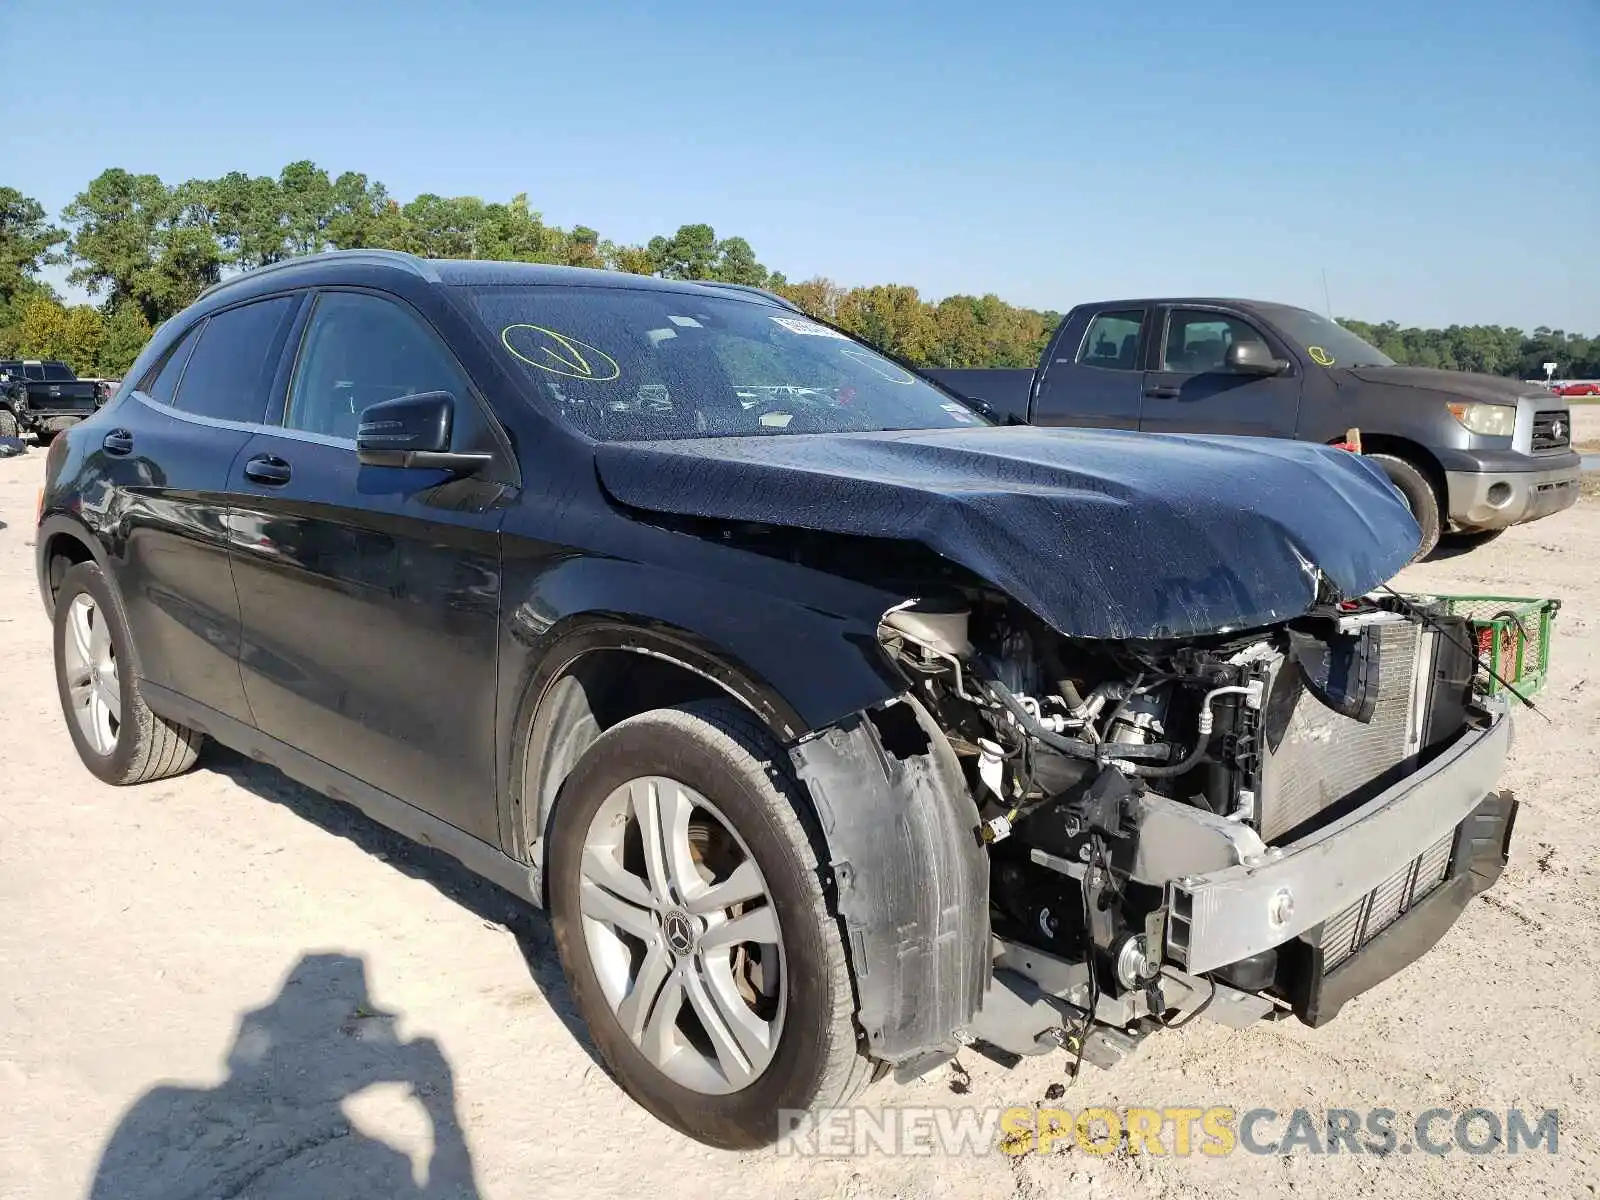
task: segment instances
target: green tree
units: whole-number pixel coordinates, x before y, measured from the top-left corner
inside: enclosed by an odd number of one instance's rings
[[[98,310],[88,305],[65,306],[52,298],[37,297],[27,305],[15,330],[14,352],[21,357],[64,361],[79,374],[93,374],[98,364],[106,333],[104,318]]]
[[[137,304],[127,303],[112,309],[105,319],[105,336],[101,346],[97,369],[99,374],[109,378],[122,378],[151,337],[153,331]]]
[[[934,324],[929,307],[922,302],[916,288],[904,285],[877,285],[852,289],[841,295],[836,307],[835,320],[838,325],[875,347],[917,363],[925,363],[934,342]]]
[[[185,189],[168,188],[156,175],[133,175],[119,167],[102,172],[62,213],[74,230],[69,249],[77,264],[67,278],[115,306],[130,302],[138,305],[152,326],[182,309],[206,286],[219,279],[224,256],[199,189],[186,185]]]
[[[33,278],[41,268],[62,261],[63,256],[54,249],[68,239],[66,231],[51,225],[41,204],[12,187],[0,187],[0,305],[9,305],[18,294],[34,292],[43,286]]]

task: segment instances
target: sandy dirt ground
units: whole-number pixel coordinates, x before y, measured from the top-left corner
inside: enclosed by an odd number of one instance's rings
[[[1475,902],[1432,954],[1359,1000],[1321,1031],[1283,1023],[1236,1034],[1203,1021],[1151,1039],[1117,1072],[1086,1071],[1053,1106],[1294,1108],[1560,1110],[1559,1152],[1356,1155],[1095,1155],[1061,1142],[1048,1153],[809,1157],[716,1152],[681,1139],[630,1102],[603,1072],[571,1010],[545,919],[436,854],[411,847],[360,815],[216,747],[186,777],[125,791],[100,785],[77,762],[57,705],[46,622],[35,593],[31,527],[43,453],[0,463],[0,1195],[48,1199],[79,1196],[560,1196],[1141,1197],[1591,1197],[1600,1178],[1600,873],[1600,500],[1405,574],[1414,587],[1562,596],[1558,662],[1538,715],[1521,718],[1506,782],[1523,800],[1512,860],[1498,888]],[[1063,1054],[1027,1061],[1010,1072],[968,1052],[957,1071],[873,1090],[869,1102],[899,1108],[1036,1106],[1068,1079]]]

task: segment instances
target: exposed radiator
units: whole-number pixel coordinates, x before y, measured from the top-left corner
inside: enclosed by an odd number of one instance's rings
[[[1442,882],[1448,868],[1455,835],[1453,829],[1422,854],[1362,899],[1323,923],[1319,941],[1323,954],[1323,971],[1330,971],[1366,945]]]
[[[1280,661],[1268,682],[1261,729],[1262,756],[1258,798],[1260,835],[1269,843],[1417,755],[1436,635],[1419,625],[1388,613],[1371,622],[1379,647],[1379,688],[1373,720],[1367,725],[1332,711],[1307,689],[1292,660]]]

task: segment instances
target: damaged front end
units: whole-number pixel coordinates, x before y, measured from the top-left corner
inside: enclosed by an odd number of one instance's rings
[[[1510,741],[1505,708],[1475,695],[1473,640],[1465,622],[1396,597],[1320,602],[1298,619],[1250,632],[1160,640],[1068,639],[1005,595],[979,587],[905,603],[884,614],[878,641],[908,683],[905,698],[795,748],[795,762],[819,803],[832,845],[856,846],[835,884],[858,970],[862,1020],[875,1054],[913,1073],[970,1041],[1013,1056],[1066,1047],[1108,1066],[1150,1031],[1201,1015],[1238,1027],[1291,1013],[1312,1025],[1425,951],[1503,865],[1516,803],[1491,791]],[[906,891],[913,905],[884,905],[883,889]],[[917,922],[888,926],[874,917],[911,911]],[[860,803],[862,781],[888,790],[873,803]],[[862,863],[885,876],[860,891]]]

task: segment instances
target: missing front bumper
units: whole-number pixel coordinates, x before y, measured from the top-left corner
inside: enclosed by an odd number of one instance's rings
[[[1495,703],[1484,726],[1468,730],[1444,752],[1355,811],[1288,846],[1272,848],[1262,860],[1180,879],[1168,887],[1167,959],[1193,975],[1213,971],[1285,944],[1363,900],[1463,823],[1478,808],[1500,774],[1511,740],[1511,720],[1504,706]]]
[[[1388,923],[1368,933],[1354,931],[1355,949],[1347,951],[1338,938],[1330,940],[1323,925],[1312,928],[1279,950],[1277,990],[1305,1023],[1317,1027],[1333,1019],[1348,1000],[1374,987],[1425,954],[1442,938],[1473,896],[1489,888],[1499,877],[1507,860],[1518,804],[1508,791],[1487,795],[1455,832],[1443,880]],[[1363,918],[1370,924],[1375,913],[1369,906]]]

